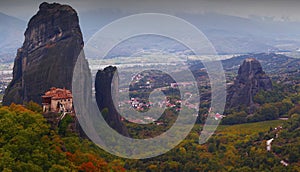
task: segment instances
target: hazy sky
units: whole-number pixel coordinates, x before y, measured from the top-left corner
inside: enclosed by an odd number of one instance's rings
[[[273,17],[278,20],[285,20],[287,19],[300,21],[300,1],[294,0],[222,0],[84,0],[86,1],[80,0],[58,0],[56,1],[47,1],[50,2],[59,2],[64,4],[68,4],[75,8],[79,13],[85,11],[101,8],[109,8],[118,9],[131,12],[151,12],[174,13],[183,12],[192,13],[215,12],[236,16],[247,17],[253,15],[265,17]],[[22,19],[27,20],[33,15],[35,14],[38,9],[39,4],[44,1],[36,0],[0,0],[0,11],[9,15],[17,17]]]

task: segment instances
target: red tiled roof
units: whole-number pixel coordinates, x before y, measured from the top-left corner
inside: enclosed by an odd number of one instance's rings
[[[65,99],[72,98],[72,94],[71,91],[64,88],[64,89],[52,87],[49,91],[46,92],[44,96],[41,97],[44,98],[59,99]]]

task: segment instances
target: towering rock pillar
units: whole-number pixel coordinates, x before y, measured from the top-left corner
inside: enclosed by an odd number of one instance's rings
[[[78,56],[83,47],[83,41],[78,18],[76,11],[68,5],[61,5],[57,3],[49,4],[45,2],[40,5],[39,10],[36,15],[31,18],[25,33],[25,40],[22,47],[18,51],[15,59],[13,71],[13,79],[6,91],[3,100],[3,105],[8,105],[14,102],[15,103],[21,104],[26,101],[33,101],[41,104],[41,95],[52,87],[65,88],[71,90],[71,86],[73,71]]]
[[[238,74],[235,80],[233,85],[229,88],[228,92],[227,107],[230,108],[234,108],[243,106],[248,107],[249,107],[251,112],[251,106],[253,106],[254,105],[253,98],[260,90],[264,90],[264,91],[273,89],[272,83],[270,79],[265,73],[262,68],[260,62],[253,58],[247,58],[240,67],[238,71]]]
[[[96,99],[99,109],[104,117],[104,118],[109,125],[114,129],[125,136],[128,136],[128,133],[126,127],[122,124],[121,119],[121,117],[117,110],[113,100],[117,100],[118,98],[118,79],[117,68],[115,67],[111,66],[107,67],[103,70],[99,70],[96,75],[95,83]]]

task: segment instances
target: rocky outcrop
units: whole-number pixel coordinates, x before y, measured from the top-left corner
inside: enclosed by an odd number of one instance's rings
[[[50,4],[42,2],[36,15],[32,17],[25,32],[25,40],[22,47],[18,51],[14,62],[13,75],[13,79],[6,91],[3,100],[3,105],[8,105],[14,102],[20,104],[31,100],[38,103],[41,103],[41,95],[52,87],[65,88],[71,90],[71,86],[73,71],[78,56],[83,46],[83,41],[78,18],[76,11],[68,5],[61,5],[56,3]]]
[[[239,67],[238,74],[235,80],[233,85],[228,89],[227,106],[227,108],[247,107],[250,111],[251,113],[251,107],[254,105],[253,98],[260,90],[272,90],[273,87],[270,79],[265,73],[262,68],[260,62],[253,58],[249,58],[245,60],[244,60],[243,64]]]
[[[121,117],[117,110],[113,100],[117,100],[118,96],[118,79],[117,68],[115,67],[110,66],[108,67],[107,67],[103,70],[99,70],[96,75],[95,82],[96,100],[100,111],[101,111],[104,118],[111,128],[115,129],[116,131],[125,136],[129,136],[126,128],[123,124],[121,120]]]

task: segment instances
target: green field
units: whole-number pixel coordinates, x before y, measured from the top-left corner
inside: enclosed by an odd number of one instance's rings
[[[271,121],[267,121],[251,123],[242,124],[232,125],[222,125],[218,126],[217,133],[237,135],[235,134],[257,134],[260,132],[267,132],[270,128],[270,127],[274,128],[282,125],[287,122],[283,120],[273,120]]]

